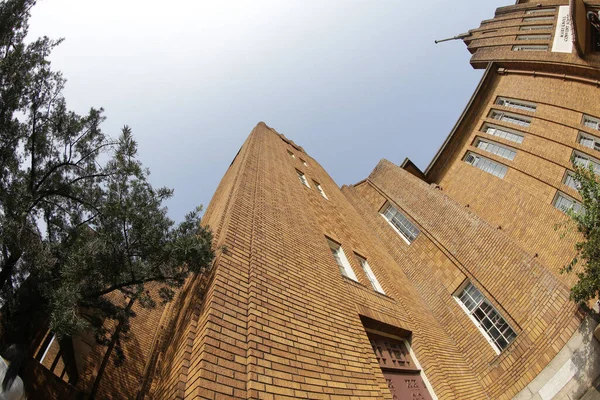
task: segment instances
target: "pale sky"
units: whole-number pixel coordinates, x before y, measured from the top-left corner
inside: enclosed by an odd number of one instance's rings
[[[68,81],[65,94],[69,108],[84,114],[91,106],[105,108],[104,133],[117,137],[122,126],[129,125],[138,141],[141,161],[152,170],[152,185],[174,187],[176,196],[168,203],[171,217],[177,220],[198,204],[207,205],[227,168],[255,124],[262,120],[300,145],[326,169],[339,186],[364,180],[382,157],[400,165],[406,156],[424,170],[460,115],[483,73],[469,66],[470,55],[461,40],[434,45],[434,40],[453,36],[479,26],[481,20],[492,18],[496,7],[513,4],[512,0],[357,1],[353,0],[208,1],[200,0],[40,0],[32,11],[30,37],[66,38],[51,56],[54,69],[61,70]]]

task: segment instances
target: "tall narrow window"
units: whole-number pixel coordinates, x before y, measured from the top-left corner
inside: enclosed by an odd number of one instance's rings
[[[594,136],[587,134],[583,132],[579,132],[579,135],[578,142],[584,146],[591,148],[595,150],[600,151],[600,139]]]
[[[516,114],[496,110],[492,110],[489,115],[489,117],[498,120],[526,127],[530,126],[531,122],[530,118]]]
[[[502,316],[476,287],[470,281],[466,285],[455,294],[455,298],[472,320],[477,326],[498,354],[507,347],[516,337],[516,333]]]
[[[527,101],[511,99],[502,97],[500,97],[496,100],[496,104],[508,107],[517,109],[531,112],[535,112],[537,107],[535,103],[527,102]]]
[[[600,119],[595,118],[587,115],[584,115],[583,120],[583,125],[590,128],[598,130],[600,130]]]
[[[513,161],[516,155],[516,151],[504,146],[500,145],[496,143],[480,139],[477,139],[475,145],[476,147],[485,151],[499,156]]]
[[[366,259],[362,257],[357,254],[356,256],[360,263],[364,271],[375,291],[376,291],[382,294],[386,294],[385,293],[383,289],[379,283],[376,277],[370,267]]]
[[[313,183],[322,197],[328,200],[328,198],[324,191],[319,183],[313,180]]]
[[[526,26],[521,26],[520,29],[522,31],[541,30],[548,30],[552,29],[552,25],[524,25]]]
[[[408,244],[412,243],[417,237],[419,233],[419,229],[407,218],[393,206],[388,203],[384,206],[384,210],[381,214],[388,222],[400,235]]]
[[[488,124],[484,124],[482,131],[488,134],[492,135],[511,141],[518,143],[522,143],[524,136],[517,132],[504,127],[500,127]]]
[[[507,172],[508,168],[504,165],[491,160],[479,155],[472,152],[468,152],[464,159],[465,162],[484,171],[500,178],[504,178]]]
[[[308,181],[305,176],[301,171],[297,170],[296,171],[298,176],[301,183],[310,188]]]
[[[358,280],[341,246],[335,242],[329,239],[327,239],[331,252],[340,270],[340,273],[344,276],[358,282]]]
[[[514,51],[547,51],[548,49],[548,45],[516,45],[512,47],[513,52]]]
[[[572,209],[574,212],[579,213],[583,211],[583,207],[582,207],[581,203],[561,192],[557,192],[557,193],[553,201],[553,205],[558,209],[564,212]]]

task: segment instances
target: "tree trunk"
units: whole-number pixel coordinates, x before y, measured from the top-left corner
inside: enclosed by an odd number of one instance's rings
[[[92,389],[90,393],[89,400],[94,400],[97,393],[102,376],[110,358],[110,356],[116,344],[118,338],[124,324],[120,321],[117,326],[109,344],[100,367],[96,376]],[[129,302],[125,310],[125,313],[128,313],[131,309],[135,300],[133,297]]]

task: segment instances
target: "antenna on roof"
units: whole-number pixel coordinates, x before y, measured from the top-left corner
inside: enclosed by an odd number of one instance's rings
[[[443,39],[439,40],[435,40],[435,42],[436,44],[447,41],[454,40],[462,39],[471,35],[470,31],[469,33],[463,33],[450,38]]]

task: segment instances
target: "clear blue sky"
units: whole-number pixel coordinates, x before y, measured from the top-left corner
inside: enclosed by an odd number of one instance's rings
[[[70,109],[83,113],[92,106],[105,108],[107,119],[102,129],[115,137],[125,123],[131,127],[139,145],[141,159],[151,170],[153,185],[174,187],[176,196],[168,203],[171,217],[178,220],[197,204],[207,205],[228,166],[256,122],[263,121],[304,147],[329,173],[339,185],[353,183],[365,178],[382,157],[398,164],[408,157],[424,170],[452,128],[481,77],[482,70],[473,70],[468,63],[470,55],[460,40],[434,45],[434,39],[449,37],[479,26],[481,20],[492,17],[496,7],[515,3],[511,0],[402,1],[306,0],[255,1],[41,0],[32,12],[30,35],[66,39],[51,57],[55,69],[62,70],[68,81],[65,93]]]

